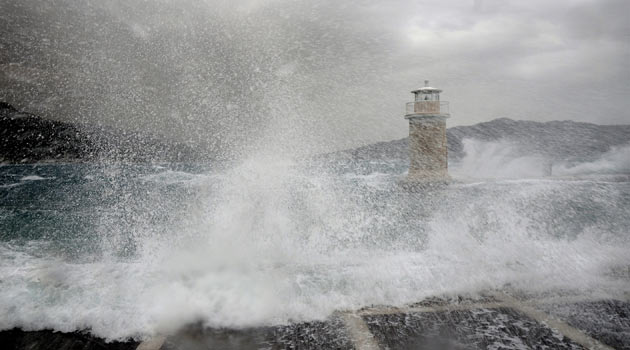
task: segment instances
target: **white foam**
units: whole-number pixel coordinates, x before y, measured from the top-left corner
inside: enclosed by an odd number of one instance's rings
[[[37,181],[54,179],[54,177],[43,177],[36,175],[29,175],[21,178],[20,181]]]
[[[561,163],[555,166],[553,170],[554,174],[562,176],[571,175],[596,174],[630,174],[630,144],[622,146],[614,147],[595,161],[584,162],[576,164]]]
[[[10,188],[19,186],[25,184],[22,182],[18,183],[14,183],[2,185],[0,185],[0,188]]]
[[[460,162],[451,165],[451,171],[453,175],[462,178],[483,178],[494,179],[517,178],[525,178],[540,177],[549,175],[549,170],[550,162],[543,157],[538,155],[524,156],[519,156],[515,145],[507,140],[488,142],[472,139],[463,139],[463,144],[465,156]]]
[[[556,177],[579,176],[600,176],[618,174],[626,175],[630,173],[630,145],[614,147],[594,161],[572,162],[553,162],[541,155],[520,156],[516,145],[507,140],[489,142],[473,139],[464,139],[463,143],[465,155],[461,161],[449,165],[452,175],[461,179],[513,179],[538,178],[552,176]]]
[[[191,183],[197,181],[202,181],[210,176],[203,174],[196,174],[179,171],[168,170],[155,174],[145,175],[141,177],[141,180],[167,184]]]
[[[563,181],[486,182],[470,187],[457,187],[433,194],[396,194],[391,197],[375,197],[379,192],[357,193],[357,186],[341,186],[335,181],[353,181],[305,173],[293,162],[258,156],[212,179],[218,186],[198,188],[205,200],[195,205],[165,236],[133,231],[139,254],[131,259],[105,253],[99,261],[79,262],[59,258],[42,242],[22,246],[0,243],[0,278],[3,292],[0,296],[0,328],[53,329],[64,331],[87,329],[110,340],[131,337],[144,338],[199,321],[209,326],[240,327],[267,325],[326,318],[333,310],[354,309],[373,304],[401,305],[442,293],[476,292],[510,285],[521,290],[544,291],[569,288],[603,294],[630,289],[628,281],[616,279],[607,274],[613,267],[630,265],[628,238],[589,220],[569,237],[550,235],[545,225],[569,223],[548,212],[563,203],[548,203],[550,193],[557,193],[553,199],[570,203],[581,195],[597,195],[609,216],[614,217],[616,189],[582,194],[593,187]],[[412,207],[424,201],[430,204],[428,209]]]

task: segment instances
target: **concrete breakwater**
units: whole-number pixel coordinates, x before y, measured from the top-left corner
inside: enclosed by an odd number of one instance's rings
[[[420,302],[401,307],[374,306],[352,311],[338,311],[326,320],[292,324],[281,326],[239,329],[207,328],[200,325],[191,325],[173,334],[151,338],[144,342],[133,341],[108,343],[82,332],[64,333],[48,331],[33,331],[9,330],[0,332],[0,341],[10,349],[110,349],[115,350],[138,349],[143,350],[218,349],[428,349],[509,348],[598,349],[630,349],[630,294],[621,295],[616,299],[597,299],[576,294],[534,296],[512,291],[508,293],[494,291],[473,296],[456,296],[428,298]]]

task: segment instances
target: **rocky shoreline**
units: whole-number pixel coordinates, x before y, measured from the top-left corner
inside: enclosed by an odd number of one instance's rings
[[[102,160],[113,160],[131,162],[202,162],[226,157],[220,150],[208,150],[201,146],[172,141],[154,135],[54,121],[21,111],[6,103],[0,102],[0,164],[92,162]],[[473,139],[486,142],[498,142],[504,140],[512,144],[519,153],[514,156],[537,155],[551,160],[594,159],[616,146],[630,143],[630,125],[600,125],[567,121],[538,122],[513,120],[506,118],[502,118],[469,126],[458,126],[447,129],[449,160],[460,160],[464,154],[464,139]],[[329,153],[318,157],[326,159],[350,159],[355,161],[393,159],[407,160],[408,156],[408,139],[377,143],[353,149]]]
[[[63,122],[47,119],[19,110],[4,102],[0,102],[0,164],[57,163],[90,162],[102,160],[115,160],[133,162],[144,162],[161,161],[180,162],[204,159],[206,153],[184,143],[167,140],[156,135],[117,130],[111,128],[99,127]]]
[[[0,343],[3,349],[26,349],[49,350],[86,350],[97,349],[120,350],[129,350],[136,349],[139,343],[135,341],[119,342],[106,342],[104,339],[92,336],[87,332],[71,332],[67,333],[49,330],[26,331],[16,328],[9,330],[0,331]]]

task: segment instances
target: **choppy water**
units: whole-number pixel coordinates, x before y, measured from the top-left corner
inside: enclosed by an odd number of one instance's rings
[[[595,296],[614,296],[630,290],[629,279],[614,272],[630,266],[630,182],[621,157],[561,167],[561,177],[541,178],[529,172],[531,159],[485,163],[499,170],[510,168],[509,174],[499,177],[482,168],[487,154],[478,159],[466,159],[452,168],[456,182],[445,188],[408,193],[397,184],[406,171],[406,162],[306,164],[262,155],[240,163],[192,165],[174,164],[148,165],[97,164],[11,165],[0,166],[0,330],[19,326],[28,329],[51,328],[63,331],[90,329],[94,334],[111,339],[147,336],[199,321],[211,326],[245,327],[326,318],[333,310],[358,308],[372,304],[402,305],[433,295],[467,293],[508,286],[536,294],[572,290]]]

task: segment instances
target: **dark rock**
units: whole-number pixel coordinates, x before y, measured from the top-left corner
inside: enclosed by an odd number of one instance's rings
[[[92,336],[84,332],[75,332],[69,333],[55,332],[50,330],[30,331],[25,331],[18,329],[13,329],[0,332],[0,345],[1,349],[14,350],[81,350],[129,350],[136,349],[139,343],[134,341],[124,342],[107,342],[103,339]]]
[[[82,159],[89,155],[89,151],[92,146],[86,135],[82,133],[73,125],[40,118],[30,114],[19,111],[5,103],[0,103],[0,161],[14,163],[27,163],[44,160],[63,160]]]
[[[101,160],[116,160],[134,162],[164,161],[175,162],[202,160],[207,159],[210,153],[201,151],[197,147],[145,133],[118,130],[97,126],[92,126],[62,122],[46,119],[18,110],[6,103],[0,102],[0,163],[67,162]]]

